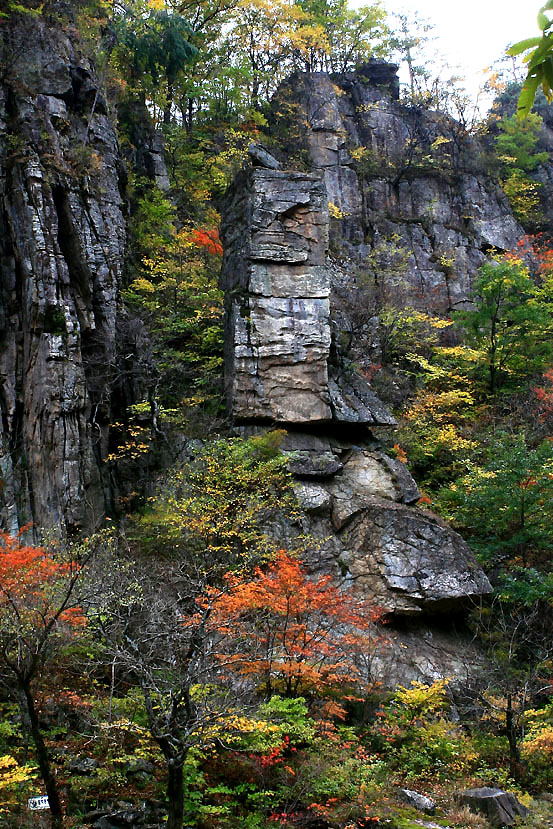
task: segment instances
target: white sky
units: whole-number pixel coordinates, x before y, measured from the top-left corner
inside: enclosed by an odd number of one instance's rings
[[[467,90],[474,94],[484,79],[482,70],[501,57],[508,45],[524,38],[539,35],[536,19],[538,11],[546,0],[462,0],[455,2],[451,0],[383,0],[383,4],[389,13],[395,12],[411,16],[415,13],[434,24],[435,28],[430,34],[437,36],[435,46],[447,59],[452,68],[460,67],[460,74],[465,77]]]

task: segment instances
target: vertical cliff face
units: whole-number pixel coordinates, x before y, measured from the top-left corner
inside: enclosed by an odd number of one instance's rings
[[[335,206],[337,254],[348,256],[351,265],[363,270],[372,252],[393,242],[404,249],[409,259],[405,276],[422,306],[444,311],[463,304],[470,290],[472,277],[490,249],[511,250],[524,232],[511,213],[509,203],[496,181],[486,172],[484,147],[451,118],[441,113],[403,106],[398,102],[397,66],[370,62],[355,73],[330,77],[321,73],[294,76],[281,87],[275,102],[275,128],[286,142],[286,134],[294,133],[297,147],[287,146],[289,152],[297,151],[298,142],[304,147],[311,168],[322,173],[330,202]]]
[[[111,414],[111,391],[115,368],[119,282],[126,237],[120,188],[121,167],[116,137],[92,68],[63,33],[38,22],[27,22],[8,31],[3,50],[4,81],[0,89],[0,236],[1,240],[0,327],[0,464],[1,472],[0,511],[10,532],[32,519],[37,526],[71,529],[90,525],[104,513],[105,495],[100,470]]]

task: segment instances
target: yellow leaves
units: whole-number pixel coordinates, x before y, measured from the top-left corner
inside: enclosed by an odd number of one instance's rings
[[[533,180],[523,170],[515,169],[509,177],[502,182],[503,189],[508,198],[515,217],[524,224],[528,224],[540,217],[540,198],[539,194],[541,185]]]
[[[153,283],[149,280],[144,277],[137,277],[129,286],[130,290],[139,291],[137,292],[148,294],[153,294],[155,291],[155,287]],[[149,264],[150,260],[146,260],[146,264]]]
[[[329,214],[332,218],[337,219],[343,219],[346,214],[335,204],[329,200],[328,204],[328,208]]]
[[[451,139],[444,137],[446,136],[439,135],[431,144],[431,149],[433,150],[437,149],[442,145],[451,143]]]
[[[394,699],[398,704],[402,706],[414,717],[423,715],[434,714],[439,711],[446,709],[449,705],[447,697],[447,686],[449,682],[449,677],[435,681],[429,685],[413,680],[409,689],[401,685],[395,693]]]
[[[0,814],[9,814],[12,804],[9,798],[9,792],[16,787],[19,791],[24,785],[32,780],[36,777],[36,771],[35,767],[29,764],[21,765],[12,755],[4,755],[0,757]]]
[[[327,55],[330,50],[330,46],[327,35],[323,26],[318,24],[306,24],[300,26],[297,30],[289,32],[289,37],[291,48],[300,52],[306,59],[311,51],[319,51]]]
[[[447,271],[451,270],[455,264],[456,260],[455,256],[447,256],[446,254],[442,254],[439,258],[439,262],[442,267]],[[451,325],[451,321],[449,321]]]
[[[449,424],[457,418],[460,411],[475,405],[475,400],[471,392],[458,389],[453,389],[448,391],[440,391],[436,392],[424,391],[420,393],[406,413],[406,419],[415,422],[423,422],[427,421],[435,425],[440,424]]]
[[[13,756],[9,755],[0,756],[0,789],[5,789],[11,786],[27,782],[33,778],[34,774],[34,768],[28,765],[21,766]]]
[[[214,741],[223,741],[227,746],[240,745],[246,737],[264,737],[264,742],[280,742],[281,728],[277,725],[265,720],[252,718],[232,711],[226,713],[203,733],[207,743]]]
[[[365,146],[359,146],[361,147],[354,148],[350,150],[350,154],[354,161],[359,162],[366,158],[370,153],[370,149]]]

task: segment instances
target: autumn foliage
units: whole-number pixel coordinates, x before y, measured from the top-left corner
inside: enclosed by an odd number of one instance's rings
[[[76,563],[57,559],[56,554],[41,547],[22,543],[22,537],[26,528],[21,531],[16,537],[0,531],[0,630],[6,629],[6,624],[10,618],[18,631],[24,628],[36,633],[58,622],[68,623],[72,626],[81,626],[86,623],[81,609],[70,602],[66,587],[67,583],[78,577],[79,567]]]
[[[223,251],[217,228],[211,228],[207,229],[201,228],[190,231],[190,240],[197,248],[204,249],[209,253],[215,255],[222,255]]]
[[[213,605],[211,622],[225,638],[239,644],[230,661],[237,672],[261,681],[268,695],[278,691],[292,697],[304,693],[322,692],[337,685],[365,689],[374,684],[369,663],[381,638],[374,628],[382,613],[351,591],[340,589],[329,575],[311,580],[299,561],[282,550],[266,569],[256,568],[252,578],[247,581],[231,572],[225,576],[226,590],[220,595],[210,594]]]
[[[61,548],[52,545],[49,549],[24,543],[23,538],[29,527],[24,527],[16,536],[0,532],[0,684],[15,696],[24,713],[35,746],[37,762],[49,802],[52,829],[61,829],[63,822],[63,810],[55,774],[52,767],[36,706],[37,686],[46,664],[59,645],[70,635],[85,624],[85,618],[75,598],[75,587],[81,573],[81,567],[69,557],[65,557]]]

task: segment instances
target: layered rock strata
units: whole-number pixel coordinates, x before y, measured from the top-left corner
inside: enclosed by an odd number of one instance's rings
[[[338,422],[376,424],[393,424],[393,418],[360,377],[331,362],[330,272],[327,266],[328,238],[328,199],[324,183],[319,175],[256,167],[244,174],[228,199],[223,212],[222,238],[225,251],[221,284],[226,292],[226,371],[225,382],[229,409],[236,421],[264,420],[285,423],[319,423]]]
[[[322,73],[295,75],[282,86],[275,99],[275,133],[283,138],[286,153],[298,155],[298,147],[308,155],[310,168],[323,174],[329,200],[333,206],[337,256],[348,256],[352,273],[356,267],[366,271],[369,258],[394,240],[395,247],[404,249],[408,264],[401,275],[423,307],[447,310],[463,304],[470,291],[472,277],[491,249],[511,250],[524,233],[514,218],[505,194],[486,166],[486,149],[450,116],[418,107],[407,107],[398,102],[397,66],[373,62],[353,73],[332,76]],[[294,135],[294,145],[287,143],[286,135]]]
[[[5,528],[13,532],[31,519],[38,526],[69,530],[86,526],[101,518],[105,508],[105,494],[99,462],[106,449],[107,429],[112,416],[110,398],[115,364],[119,282],[126,240],[120,185],[122,171],[116,137],[91,65],[78,54],[66,35],[37,20],[5,32],[3,59],[7,70],[0,93],[0,375],[0,466],[2,477],[0,508]]]

